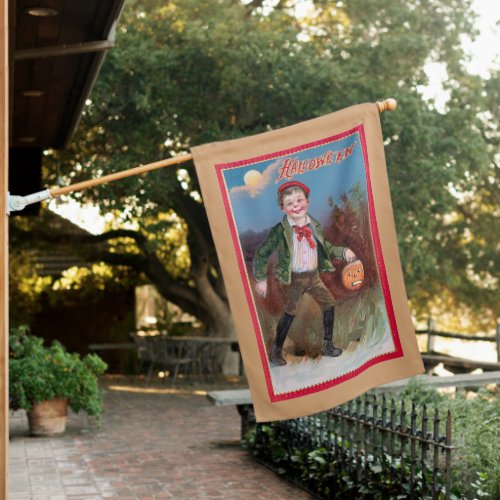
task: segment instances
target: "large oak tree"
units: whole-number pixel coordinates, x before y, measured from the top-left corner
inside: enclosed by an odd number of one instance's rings
[[[293,1],[274,2],[227,0],[129,0],[118,28],[115,48],[109,53],[70,150],[57,156],[63,174],[73,182],[183,153],[192,145],[258,133],[318,116],[357,103],[395,96],[400,104],[397,112],[382,116],[390,181],[401,255],[409,298],[416,315],[434,301],[448,299],[457,312],[465,305],[487,319],[494,313],[497,255],[494,184],[498,170],[494,155],[498,147],[498,74],[487,81],[467,73],[460,37],[474,35],[470,1],[440,0],[316,1],[308,16],[296,18]],[[116,211],[131,225],[100,235],[101,246],[83,247],[92,258],[134,267],[156,285],[163,296],[202,320],[209,331],[231,335],[232,324],[218,262],[193,167],[188,165],[132,178],[80,193],[74,196],[98,204],[103,212]],[[421,97],[427,81],[426,64],[441,63],[449,75],[443,86],[449,97],[443,110]],[[55,155],[46,157],[48,181],[55,172]]]

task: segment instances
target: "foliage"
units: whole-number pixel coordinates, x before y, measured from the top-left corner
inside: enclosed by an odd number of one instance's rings
[[[435,387],[423,384],[416,379],[411,379],[401,392],[401,398],[406,401],[408,405],[414,402],[418,408],[424,405],[432,405],[436,407],[440,405],[447,397],[437,391]]]
[[[356,457],[348,452],[348,442],[345,448],[336,448],[315,447],[313,443],[307,443],[308,436],[304,436],[300,447],[291,447],[287,442],[286,434],[278,425],[260,425],[247,435],[245,442],[256,458],[272,468],[278,473],[286,476],[320,498],[331,499],[371,498],[380,500],[388,498],[408,498],[411,492],[417,498],[423,498],[424,485],[432,484],[432,471],[428,469],[423,470],[417,465],[415,479],[410,492],[410,483],[401,481],[401,468],[405,466],[407,478],[410,465],[408,461],[402,464],[400,459],[392,460],[387,456],[382,456],[382,462],[373,462],[373,456],[361,454]],[[436,493],[444,495],[444,485],[438,482]]]
[[[465,306],[475,313],[477,321],[491,325],[498,312],[496,235],[498,231],[495,154],[498,150],[498,99],[500,78],[496,72],[489,81],[467,73],[460,38],[473,35],[471,1],[429,0],[421,2],[393,0],[332,2],[316,1],[310,14],[297,19],[292,1],[273,2],[228,0],[184,1],[132,0],[127,3],[117,34],[117,46],[109,53],[75,139],[68,153],[47,156],[45,163],[46,177],[55,176],[57,159],[62,161],[62,173],[72,182],[185,152],[192,145],[243,136],[281,127],[358,103],[392,96],[398,99],[400,111],[382,116],[395,218],[408,294],[415,314],[423,315],[434,300],[446,295],[448,304],[458,315]],[[94,200],[104,210],[120,211],[140,229],[111,235],[135,241],[134,250],[106,252],[104,261],[134,266],[156,285],[164,296],[203,321],[209,329],[231,329],[224,287],[193,167],[188,163],[184,169],[166,169],[75,194],[76,198]],[[427,82],[426,63],[442,64],[449,76],[443,86],[450,97],[442,111],[421,96]],[[173,223],[162,216],[174,212],[184,225],[172,240],[163,238]],[[182,255],[182,273],[174,274],[172,262]]]
[[[453,453],[452,484],[467,498],[490,495],[487,498],[500,498],[500,449],[498,445],[500,436],[500,400],[498,396],[492,397],[491,393],[485,390],[480,390],[477,394],[460,392],[453,398],[445,398],[442,405],[451,411],[453,418],[453,443],[457,448]]]
[[[74,227],[71,223],[47,210],[42,209],[37,217],[14,217],[9,220],[9,319],[11,326],[30,324],[34,332],[38,328],[37,319],[44,305],[48,303],[54,307],[65,308],[83,300],[94,301],[102,292],[119,292],[131,289],[139,280],[137,274],[127,266],[111,266],[101,261],[91,262],[85,259],[79,259],[85,267],[71,266],[59,274],[49,265],[59,257],[68,262],[78,262],[78,250],[69,236],[59,235],[59,228],[75,232]],[[86,231],[76,228],[79,233],[86,235]],[[56,244],[51,238],[58,234]],[[41,227],[44,231],[43,236],[38,231]],[[47,275],[46,263],[51,274]]]
[[[17,325],[31,322],[34,316],[40,309],[40,295],[50,284],[52,278],[39,276],[37,272],[36,258],[32,250],[24,249],[18,249],[14,250],[11,245],[9,256],[9,320],[11,324]]]
[[[29,411],[33,404],[58,397],[63,398],[68,398],[71,409],[76,412],[83,411],[92,416],[99,416],[102,412],[102,391],[99,386],[98,376],[104,373],[107,367],[100,357],[94,354],[90,354],[82,358],[77,353],[68,353],[60,342],[55,341],[48,347],[44,346],[43,339],[30,335],[27,327],[17,327],[11,331],[9,338],[9,380],[10,406],[14,409],[22,409]]]
[[[452,484],[456,493],[466,498],[482,497],[481,492],[490,498],[500,498],[500,450],[498,446],[498,440],[500,436],[500,399],[496,393],[483,388],[475,392],[458,391],[454,394],[442,394],[432,387],[413,380],[406,387],[400,396],[408,403],[415,401],[420,409],[425,405],[437,408],[442,415],[449,410],[452,416],[452,443],[456,448],[452,454]]]
[[[318,447],[310,435],[301,435],[301,447],[291,446],[288,437],[279,423],[260,424],[247,434],[245,442],[255,456],[271,466],[279,473],[291,478],[323,498],[407,498],[408,486],[400,482],[402,463],[383,456],[383,464],[374,463],[371,455],[361,455],[357,464],[356,457],[348,454],[349,442],[342,443],[343,447]],[[500,434],[500,400],[495,393],[482,389],[475,393],[456,392],[456,396],[441,394],[434,388],[412,381],[400,395],[408,408],[414,403],[420,416],[425,407],[435,409],[442,415],[450,410],[452,417],[452,443],[455,448],[452,452],[451,470],[452,474],[452,498],[500,498],[500,451],[498,445],[498,438]],[[412,491],[417,499],[422,489],[424,476],[426,485],[432,484],[432,469],[423,469],[416,463],[416,482]],[[364,471],[362,483],[357,475],[357,466]],[[444,485],[440,484],[440,492],[444,495]],[[347,471],[354,470],[352,474]]]

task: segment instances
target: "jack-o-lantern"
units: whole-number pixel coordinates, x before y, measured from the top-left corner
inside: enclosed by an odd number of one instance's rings
[[[347,264],[343,269],[341,277],[343,286],[348,290],[359,290],[363,286],[364,280],[364,268],[362,263],[360,260],[356,260]]]

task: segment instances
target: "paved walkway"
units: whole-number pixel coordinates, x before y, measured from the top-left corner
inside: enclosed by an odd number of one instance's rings
[[[235,407],[212,407],[202,391],[179,390],[174,393],[161,389],[150,392],[138,385],[126,385],[122,382],[108,384],[105,401],[105,411],[100,429],[93,429],[84,415],[70,415],[66,432],[63,436],[51,438],[34,438],[28,436],[25,412],[11,413],[9,457],[10,470],[9,487],[9,500],[80,499],[90,500],[113,497],[125,500],[130,499],[303,499],[310,498],[307,494],[254,461],[250,454],[239,447],[240,420]]]

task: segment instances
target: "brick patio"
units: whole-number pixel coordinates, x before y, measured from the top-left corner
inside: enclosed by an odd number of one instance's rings
[[[9,500],[48,499],[98,499],[112,497],[124,499],[306,499],[309,495],[255,462],[249,454],[239,446],[240,421],[236,409],[231,407],[212,407],[202,391],[187,387],[171,391],[160,385],[151,391],[140,384],[131,384],[124,380],[107,381],[105,409],[100,429],[92,428],[86,416],[70,414],[65,435],[52,438],[34,438],[28,436],[27,421],[24,412],[11,413],[9,453],[10,474],[9,485]]]

